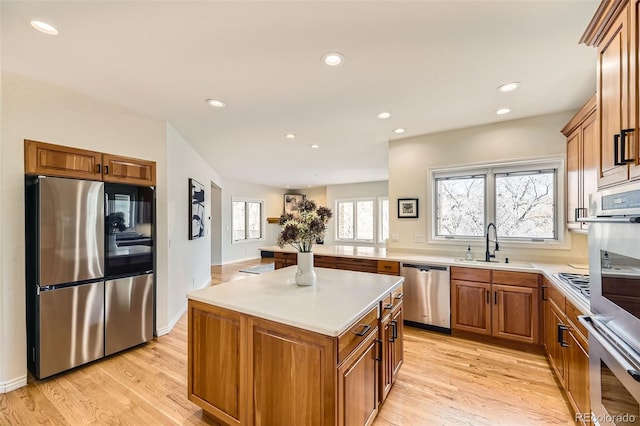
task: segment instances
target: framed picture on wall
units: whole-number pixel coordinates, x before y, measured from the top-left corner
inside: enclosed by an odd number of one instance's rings
[[[297,204],[306,198],[306,195],[302,194],[284,194],[284,214],[289,214],[297,211]]]
[[[398,200],[398,218],[418,218],[418,198],[402,198]]]
[[[189,239],[191,240],[199,238],[204,236],[205,230],[205,190],[203,185],[194,179],[189,178]]]

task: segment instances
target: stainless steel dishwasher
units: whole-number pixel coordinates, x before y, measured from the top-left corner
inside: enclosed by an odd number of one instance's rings
[[[403,263],[401,267],[401,275],[405,278],[404,285],[404,319],[406,324],[443,332],[450,333],[450,274],[448,266],[436,266],[420,264]]]

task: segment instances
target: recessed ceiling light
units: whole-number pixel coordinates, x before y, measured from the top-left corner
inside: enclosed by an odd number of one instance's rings
[[[310,145],[310,147],[314,149],[320,148],[319,147],[319,145],[315,144]]]
[[[341,53],[337,52],[328,52],[322,56],[322,59],[325,64],[333,67],[341,65],[344,61],[345,59],[344,57]]]
[[[285,133],[285,138],[290,139],[295,139],[296,137],[296,135],[292,133],[287,133],[286,135]]]
[[[405,132],[407,130],[403,128],[397,128],[392,131],[397,134],[401,134]]]
[[[49,35],[56,35],[58,34],[58,30],[56,28],[49,24],[45,22],[37,20],[32,20],[30,23],[33,27],[39,31]]]
[[[518,88],[520,84],[519,82],[510,82],[500,85],[497,89],[498,91],[503,92],[509,92],[514,90]]]
[[[390,118],[391,114],[388,112],[382,112],[377,115],[378,120],[379,119],[386,119]]]
[[[511,109],[506,107],[502,108],[500,108],[495,111],[495,114],[498,115],[503,115],[507,114],[511,112]]]
[[[206,102],[213,107],[222,108],[226,107],[226,102],[216,99],[207,99]]]

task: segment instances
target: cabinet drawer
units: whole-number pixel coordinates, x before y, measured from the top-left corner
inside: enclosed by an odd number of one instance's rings
[[[551,283],[547,282],[548,287],[545,289],[546,295],[547,300],[553,301],[562,312],[566,312],[566,297],[554,286]]]
[[[402,303],[404,296],[403,285],[401,285],[391,293],[391,303],[394,307],[391,309],[395,309],[398,305]]]
[[[394,275],[400,275],[400,266],[399,262],[378,260],[377,263],[377,271],[378,273]]]
[[[297,253],[279,252],[275,252],[274,255],[275,260],[278,261],[278,260],[286,263],[289,265],[297,264]]]
[[[330,268],[335,269],[337,266],[337,262],[335,257],[331,256],[314,255],[314,266],[319,267]]]
[[[497,270],[493,270],[493,283],[499,284],[514,285],[535,288],[539,288],[539,275],[534,273],[518,272]]]
[[[378,321],[378,306],[377,305],[357,321],[355,322],[353,326],[338,337],[338,364],[348,357],[351,352],[362,342],[366,339],[369,334],[377,329]]]
[[[364,272],[377,273],[377,260],[366,259],[350,258],[343,258],[341,257],[337,259],[337,267],[338,269]]]
[[[566,307],[565,312],[568,319],[571,323],[572,328],[573,328],[582,334],[582,340],[586,341],[588,334],[586,328],[578,321],[578,316],[583,315],[581,311],[576,308],[571,302],[567,300],[566,303]],[[587,346],[585,342],[581,342],[585,347],[585,350]]]
[[[473,281],[478,282],[491,282],[491,270],[487,269],[470,268],[458,267],[450,267],[450,276],[451,280]]]

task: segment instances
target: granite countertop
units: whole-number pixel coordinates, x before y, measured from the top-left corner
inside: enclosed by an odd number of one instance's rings
[[[201,302],[334,337],[349,329],[360,317],[376,306],[381,299],[396,288],[404,281],[404,277],[322,268],[316,268],[317,282],[315,286],[302,287],[295,284],[294,279],[296,267],[294,266],[263,274],[254,275],[241,279],[191,292],[187,294],[188,299]]]
[[[502,270],[522,272],[540,273],[555,284],[562,293],[584,314],[590,314],[590,307],[589,300],[577,290],[557,278],[557,273],[564,272],[589,275],[588,265],[560,263],[511,261],[510,263],[496,262],[467,261],[458,257],[432,255],[392,250],[384,248],[369,246],[321,245],[314,245],[313,250],[314,254],[341,257],[350,257],[377,260],[384,260],[411,263],[426,263],[432,265],[438,265]],[[273,246],[259,248],[263,251],[296,253],[293,248]]]

